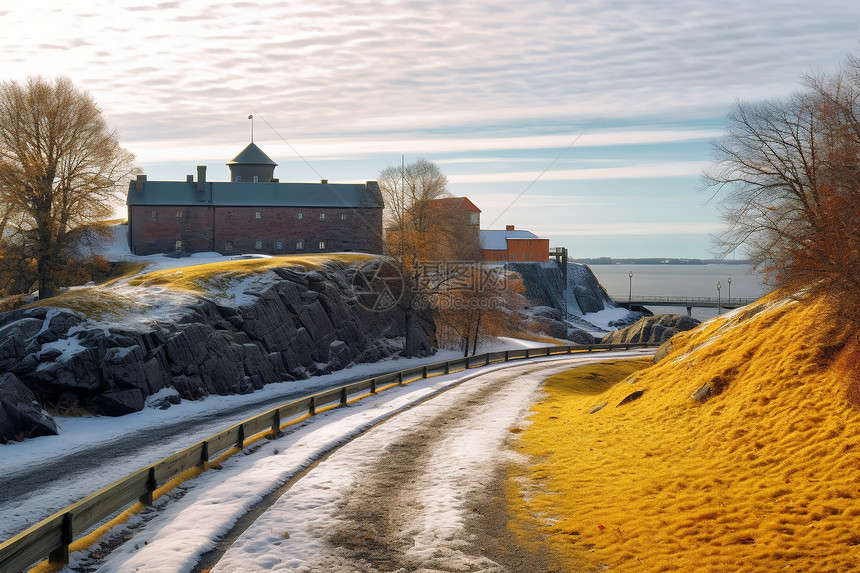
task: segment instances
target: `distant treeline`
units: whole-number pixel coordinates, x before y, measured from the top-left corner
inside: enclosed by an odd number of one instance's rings
[[[667,258],[621,258],[599,257],[597,258],[576,258],[570,260],[588,265],[601,265],[620,264],[631,265],[642,264],[655,265],[659,264],[672,265],[694,265],[717,264],[732,264],[747,265],[751,262],[747,260],[729,260],[707,259]]]

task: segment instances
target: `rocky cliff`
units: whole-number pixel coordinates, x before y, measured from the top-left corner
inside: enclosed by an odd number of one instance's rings
[[[588,266],[578,263],[567,263],[567,280],[565,281],[560,267],[554,262],[546,263],[506,263],[507,268],[519,274],[522,278],[525,289],[525,297],[537,304],[528,312],[532,319],[526,326],[531,330],[576,343],[589,344],[597,341],[592,333],[606,332],[605,328],[590,323],[583,315],[617,307]],[[640,317],[642,313],[634,312],[617,321],[618,325],[631,324]]]
[[[270,382],[288,381],[331,372],[354,363],[375,361],[401,351],[406,321],[403,310],[396,306],[382,312],[372,311],[359,304],[351,289],[351,270],[343,264],[331,262],[314,271],[298,267],[271,268],[231,287],[231,294],[213,295],[126,286],[105,287],[88,293],[92,303],[71,308],[38,306],[0,314],[0,373],[8,385],[17,387],[15,379],[20,380],[42,406],[61,410],[77,406],[103,415],[121,415],[142,409],[147,397],[168,386],[176,389],[182,398],[196,399],[209,394],[248,393]],[[412,322],[422,353],[433,353],[435,327],[430,316],[418,314]],[[104,309],[113,300],[125,300],[126,309]],[[14,408],[0,396],[0,416]]]
[[[567,280],[565,285],[560,267],[554,262],[546,263],[507,263],[507,268],[522,275],[527,297],[540,301],[541,305],[555,308],[567,314],[577,316],[617,307],[588,266],[578,263],[567,262]]]

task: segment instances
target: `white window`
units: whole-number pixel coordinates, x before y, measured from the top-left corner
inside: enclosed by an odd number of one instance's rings
[[[299,250],[303,250],[304,246],[304,245],[303,241],[299,240],[296,244],[296,249]]]
[[[471,212],[470,215],[470,224],[473,225],[479,225],[479,218],[480,214],[476,212]]]
[[[259,212],[255,212],[255,218],[257,219],[261,219],[261,213]]]
[[[182,211],[183,210],[179,209],[175,211],[175,217],[177,218],[181,218],[182,216]]]
[[[276,248],[277,250],[281,250],[283,248],[283,244],[282,241],[277,241],[276,244]]]
[[[325,249],[325,243],[324,241],[320,241],[319,244],[319,249],[321,250]]]
[[[157,212],[156,210],[152,210],[151,213],[151,218],[153,218],[153,219],[157,217]]]
[[[320,213],[319,216],[319,220],[324,220],[326,217],[325,213]]]
[[[181,240],[177,240],[175,243],[175,248],[176,250],[180,250],[182,247],[182,242]]]
[[[235,182],[241,182],[241,176],[235,176],[233,180]]]
[[[258,239],[255,243],[255,249],[262,249],[262,242],[259,240]]]
[[[340,217],[341,220],[345,220],[347,219],[347,215],[346,213],[342,213]]]
[[[297,219],[301,220],[303,218],[303,214],[300,212],[298,213],[297,214]]]
[[[253,176],[253,182],[258,182],[258,176],[254,175],[256,176]]]
[[[225,251],[232,251],[233,249],[233,242],[231,241],[229,241],[225,243]]]

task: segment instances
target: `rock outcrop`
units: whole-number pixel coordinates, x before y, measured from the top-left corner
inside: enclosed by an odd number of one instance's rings
[[[578,344],[592,344],[596,342],[596,338],[593,335],[586,331],[571,325],[565,321],[565,315],[561,310],[546,306],[539,306],[531,308],[530,319],[526,321],[525,326],[529,331],[548,335],[558,339],[565,340]]]
[[[7,372],[0,375],[0,443],[7,443],[14,440],[19,441],[26,438],[58,434],[57,425],[50,416],[41,409],[34,394],[13,374]]]
[[[351,270],[334,262],[312,272],[299,268],[274,268],[255,278],[253,288],[231,299],[191,294],[165,318],[142,315],[139,320],[99,321],[63,308],[38,306],[0,314],[0,371],[23,383],[42,406],[60,408],[79,406],[98,414],[116,416],[143,409],[147,397],[171,387],[184,399],[196,399],[209,394],[249,393],[269,383],[294,380],[329,373],[355,363],[375,361],[401,352],[405,325],[404,310],[396,306],[381,312],[368,310],[357,302],[351,288]],[[422,338],[418,345],[426,354],[432,353],[436,335],[431,317],[416,311],[412,318],[413,333]]]
[[[642,318],[632,325],[605,335],[601,342],[617,344],[622,343],[650,343],[661,344],[669,340],[674,334],[694,328],[700,324],[699,320],[685,316],[673,314],[666,314],[646,317]]]
[[[598,312],[607,308],[615,308],[616,304],[607,293],[588,266],[578,263],[567,262],[567,280],[566,285],[560,268],[555,262],[541,263],[520,263],[512,262],[506,264],[507,268],[518,273],[522,277],[527,297],[539,301],[541,305],[558,309],[565,313],[576,315]]]

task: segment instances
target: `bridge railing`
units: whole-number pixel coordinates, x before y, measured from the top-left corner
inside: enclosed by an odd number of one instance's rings
[[[721,304],[727,306],[742,306],[755,302],[758,298],[726,297],[717,297],[713,296],[705,297],[665,296],[635,296],[631,298],[627,295],[610,295],[618,304],[627,304],[629,299],[635,304],[659,303],[665,305],[683,306],[700,304],[713,305]]]

